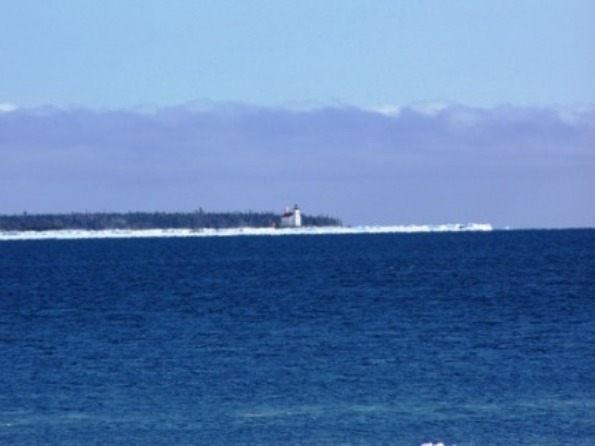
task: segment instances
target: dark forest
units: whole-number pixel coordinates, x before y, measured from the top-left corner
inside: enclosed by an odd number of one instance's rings
[[[79,230],[134,229],[180,229],[185,228],[196,229],[207,228],[220,229],[250,227],[278,227],[280,223],[280,215],[270,212],[209,212],[201,210],[189,213],[143,212],[113,213],[109,212],[94,213],[89,212],[62,214],[36,214],[0,215],[0,231],[33,231],[74,229]],[[302,222],[304,226],[341,226],[341,221],[336,218],[322,215],[312,216],[302,214]]]

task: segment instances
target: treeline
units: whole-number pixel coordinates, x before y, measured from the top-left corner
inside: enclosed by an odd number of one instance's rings
[[[143,212],[113,213],[106,212],[98,213],[38,214],[0,215],[0,231],[33,231],[73,229],[80,230],[133,229],[179,229],[186,228],[195,229],[208,228],[217,229],[251,227],[278,227],[280,223],[280,215],[270,212],[208,212],[201,210],[194,212],[187,213]],[[302,214],[302,225],[307,226],[341,226],[340,219],[322,215],[312,216]]]

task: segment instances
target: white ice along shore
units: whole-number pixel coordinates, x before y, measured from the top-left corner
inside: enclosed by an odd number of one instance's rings
[[[356,226],[310,227],[270,228],[197,229],[163,229],[129,230],[118,229],[106,230],[59,230],[37,231],[0,231],[0,241],[15,240],[73,239],[133,238],[180,237],[245,236],[253,235],[268,236],[297,235],[362,234],[403,233],[492,231],[493,227],[489,224],[468,223],[468,224],[422,225],[381,226]]]

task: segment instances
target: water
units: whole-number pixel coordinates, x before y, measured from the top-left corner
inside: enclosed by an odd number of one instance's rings
[[[0,241],[0,444],[134,444],[275,445],[279,444],[348,445],[386,444],[411,445],[440,441],[447,445],[593,445],[595,436],[595,230],[499,231],[487,233],[337,235],[173,239]]]

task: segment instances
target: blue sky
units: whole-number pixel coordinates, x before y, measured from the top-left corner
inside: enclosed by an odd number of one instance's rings
[[[276,105],[292,102],[337,102],[365,106],[433,100],[448,100],[475,106],[491,106],[509,103],[524,105],[551,105],[595,102],[595,50],[595,3],[591,0],[414,1],[392,0],[258,0],[254,1],[75,0],[3,0],[0,4],[0,51],[3,61],[0,83],[0,100],[24,106],[42,105],[127,107],[141,105],[173,105],[197,99]]]
[[[490,222],[500,226],[533,227],[595,226],[595,210],[591,199],[595,184],[595,1],[439,1],[265,0],[249,1],[78,0],[74,1],[3,0],[0,4],[0,55],[3,61],[0,82],[0,213],[93,210],[273,210],[298,201],[306,213],[330,213],[352,224]]]

